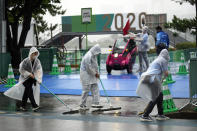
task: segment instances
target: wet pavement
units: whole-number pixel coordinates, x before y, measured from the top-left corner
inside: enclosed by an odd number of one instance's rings
[[[110,97],[111,102],[113,106],[119,106],[123,108],[119,111],[110,111],[96,114],[92,114],[91,111],[83,112],[75,114],[71,114],[63,115],[62,113],[69,110],[55,98],[49,94],[41,94],[41,109],[37,112],[32,112],[30,104],[28,107],[28,112],[23,112],[17,111],[17,103],[16,101],[5,96],[1,92],[0,97],[0,126],[2,131],[38,131],[61,131],[65,130],[80,131],[102,131],[104,130],[115,131],[119,130],[124,131],[132,130],[139,131],[155,130],[164,131],[176,130],[183,131],[192,131],[196,130],[197,126],[197,120],[175,119],[171,119],[167,121],[162,121],[144,122],[140,122],[136,114],[140,111],[143,111],[147,103],[141,99],[137,97]],[[72,108],[77,108],[79,104],[80,100],[80,96],[64,95],[58,95],[62,100]],[[188,99],[174,99],[175,104],[179,108],[186,104],[188,101]],[[109,106],[105,97],[101,97],[101,104],[107,107]],[[87,102],[89,107],[91,104],[91,97],[89,97]],[[152,115],[157,114],[157,110],[154,108]]]
[[[75,115],[61,116],[56,116],[51,115],[43,116],[21,115],[16,115],[11,114],[11,115],[0,115],[1,130],[5,131],[9,131],[13,130],[16,131],[63,131],[67,130],[78,131],[104,131],[102,130],[111,131],[126,131],[130,130],[139,131],[172,131],[176,130],[183,131],[192,131],[196,130],[197,126],[197,120],[173,120],[163,121],[143,122],[136,120],[136,117],[120,117],[104,116],[82,115],[84,116],[79,115]]]

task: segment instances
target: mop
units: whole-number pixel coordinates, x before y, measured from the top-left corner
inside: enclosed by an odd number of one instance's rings
[[[48,91],[55,97],[56,97],[58,101],[60,101],[63,105],[67,106],[65,107],[69,109],[69,111],[61,113],[64,114],[70,114],[79,113],[79,110],[73,110],[67,105],[57,96],[50,90],[44,85],[41,83],[42,88],[43,87]]]
[[[109,103],[109,108],[100,108],[96,110],[92,111],[93,113],[98,112],[108,111],[115,110],[119,110],[122,108],[120,107],[113,107],[109,98],[103,84],[100,78],[99,78],[101,85],[104,91],[104,93],[107,99],[108,105]]]

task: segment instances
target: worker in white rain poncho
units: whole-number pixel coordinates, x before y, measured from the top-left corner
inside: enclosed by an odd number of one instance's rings
[[[85,54],[85,55],[82,60],[80,70],[80,79],[82,86],[82,92],[80,108],[85,110],[88,109],[86,105],[86,101],[89,93],[91,91],[93,99],[92,106],[93,107],[97,108],[102,107],[99,105],[99,101],[100,97],[98,85],[97,83],[100,76],[98,72],[98,68],[97,57],[101,52],[101,50],[98,44],[94,46]]]
[[[168,76],[168,62],[170,59],[167,49],[163,49],[157,58],[152,62],[147,71],[142,74],[136,92],[138,96],[142,97],[142,98],[150,101],[144,112],[144,114],[140,116],[140,120],[143,121],[152,121],[152,119],[149,115],[152,111],[155,105],[157,104],[158,111],[158,115],[156,117],[157,120],[165,120],[169,119],[169,118],[163,115],[163,107],[162,103],[163,103],[162,84],[163,79]],[[163,74],[165,76],[162,78]]]
[[[40,84],[42,81],[43,71],[42,73],[42,68],[39,58],[38,60],[39,52],[35,47],[32,47],[29,52],[29,56],[23,60],[20,64],[19,69],[20,74],[19,81],[16,85],[8,90],[4,93],[5,95],[11,98],[19,100],[22,100],[22,104],[20,108],[21,110],[26,111],[26,106],[27,100],[29,103],[28,99],[28,97],[32,105],[32,110],[36,111],[39,107],[40,99]]]
[[[142,29],[142,33],[136,34],[137,38],[139,37],[142,39],[137,40],[139,44],[137,45],[138,49],[139,61],[139,67],[138,71],[140,72],[144,72],[148,69],[149,65],[148,56],[147,52],[149,49],[148,36],[149,38],[148,33],[148,27],[146,26],[145,25]],[[145,69],[143,69],[143,63],[144,63],[146,64]]]

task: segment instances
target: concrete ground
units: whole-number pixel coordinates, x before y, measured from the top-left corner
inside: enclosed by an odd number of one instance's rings
[[[119,111],[112,111],[96,114],[92,114],[91,111],[83,112],[75,114],[71,114],[63,115],[63,111],[64,112],[69,110],[55,98],[48,94],[41,95],[41,109],[37,112],[32,112],[30,104],[28,107],[28,112],[23,112],[17,111],[16,101],[6,97],[1,93],[0,96],[0,130],[5,131],[52,131],[72,130],[73,131],[100,131],[104,130],[119,131],[119,130],[124,131],[132,130],[139,131],[153,130],[168,131],[166,130],[192,131],[196,130],[197,126],[197,119],[193,120],[183,119],[171,119],[167,121],[162,121],[144,122],[140,122],[137,116],[137,112],[143,111],[147,103],[141,99],[136,97],[110,97],[111,102],[113,106],[119,106],[123,108]],[[79,104],[80,100],[80,96],[62,95],[58,95],[62,100],[72,108],[77,108]],[[179,108],[185,105],[188,101],[188,99],[173,99],[178,109]],[[101,97],[101,103],[107,107],[107,101],[105,97]],[[87,103],[89,107],[92,100],[90,96]],[[152,115],[157,114],[157,110],[154,108]]]

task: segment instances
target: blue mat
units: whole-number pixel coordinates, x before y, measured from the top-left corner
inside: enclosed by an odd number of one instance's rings
[[[109,96],[136,96],[136,91],[137,85],[139,81],[138,76],[134,75],[123,74],[121,75],[101,75],[101,79],[106,89]],[[56,94],[76,95],[81,95],[82,91],[82,87],[80,83],[80,81],[79,74],[72,74],[70,75],[62,75],[56,76],[48,75],[44,75],[43,80],[43,84]],[[174,84],[169,84],[169,88],[173,97],[176,98],[189,98],[189,84],[188,75],[184,76],[180,76],[176,75],[171,77],[176,81]],[[5,88],[4,85],[0,85],[0,92],[3,92],[10,88]],[[105,96],[102,88],[100,84],[99,82],[99,84],[100,92],[101,96]],[[49,93],[45,88],[41,87],[40,89],[41,93]]]

